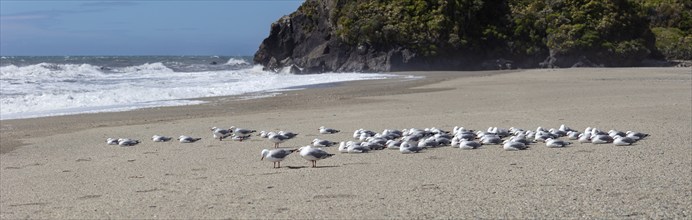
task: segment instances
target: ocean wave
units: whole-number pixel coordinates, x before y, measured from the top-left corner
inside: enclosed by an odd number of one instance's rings
[[[19,67],[14,65],[0,67],[0,76],[4,79],[42,78],[62,78],[85,77],[96,75],[102,75],[101,67],[88,64],[65,64],[43,63]]]
[[[227,65],[249,65],[249,63],[245,60],[243,59],[231,58],[224,64]]]
[[[356,80],[383,78],[388,77],[381,74],[340,73],[330,73],[310,75],[294,75],[286,71],[279,73],[264,71],[262,66],[245,64],[244,68],[227,70],[187,71],[182,72],[176,71],[160,62],[154,62],[137,65],[104,69],[100,66],[87,64],[61,64],[43,63],[18,67],[13,65],[1,67],[2,77],[0,81],[0,119],[39,117],[51,115],[83,113],[90,111],[111,111],[118,109],[190,104],[195,98],[236,95],[298,87],[309,85]]]
[[[174,72],[173,70],[162,63],[160,62],[157,62],[153,63],[147,63],[139,65],[116,68],[112,69],[115,72],[160,72],[167,73]]]

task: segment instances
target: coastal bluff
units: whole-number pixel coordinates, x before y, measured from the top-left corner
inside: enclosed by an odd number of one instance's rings
[[[274,71],[290,68],[291,72],[300,74],[330,72],[378,72],[432,70],[479,70],[525,68],[609,67],[642,66],[644,61],[666,59],[656,48],[654,35],[651,30],[647,19],[633,2],[588,1],[548,4],[543,2],[494,0],[474,1],[427,1],[423,0],[401,1],[370,1],[306,0],[296,11],[279,19],[271,25],[269,36],[262,42],[254,56],[254,62]]]

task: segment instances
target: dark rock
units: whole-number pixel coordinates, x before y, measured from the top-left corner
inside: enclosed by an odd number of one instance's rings
[[[500,70],[511,69],[515,68],[513,64],[514,63],[512,60],[508,60],[503,58],[499,58],[499,59],[488,60],[484,61],[481,65],[483,69],[492,70]]]
[[[272,24],[269,36],[263,41],[254,57],[254,62],[263,65],[266,70],[279,71],[284,68],[288,67],[292,73],[348,72],[386,72],[393,71],[427,69],[439,63],[426,60],[419,60],[417,54],[406,48],[400,47],[382,50],[372,45],[360,44],[355,47],[342,42],[336,37],[332,37],[335,29],[329,15],[337,5],[338,1],[321,1],[307,0],[303,7],[314,7],[311,14],[307,14],[302,10],[298,10],[290,15],[283,17]]]
[[[549,56],[542,62],[538,65],[542,68],[558,68],[581,67],[599,67],[605,65],[602,63],[595,63],[586,57],[589,56],[588,53],[582,54],[562,54],[551,50]]]

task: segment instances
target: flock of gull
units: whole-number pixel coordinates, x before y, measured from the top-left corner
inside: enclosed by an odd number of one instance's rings
[[[414,128],[400,130],[394,129],[386,129],[379,133],[361,128],[353,132],[353,140],[337,142],[320,139],[314,139],[311,144],[295,149],[289,149],[279,148],[279,145],[296,137],[298,133],[287,131],[270,132],[239,128],[233,126],[228,129],[214,127],[210,129],[214,138],[221,140],[228,138],[238,141],[243,141],[252,137],[253,133],[259,133],[258,136],[273,143],[275,149],[262,149],[261,154],[261,160],[266,160],[274,163],[274,168],[280,168],[280,163],[291,154],[298,151],[301,157],[310,162],[312,167],[316,167],[316,162],[335,155],[321,149],[338,145],[338,151],[342,153],[365,153],[375,150],[389,149],[398,150],[403,154],[416,153],[429,148],[448,147],[470,150],[476,149],[486,145],[497,145],[508,151],[526,150],[532,145],[541,143],[550,148],[562,148],[571,145],[573,141],[596,144],[613,144],[619,146],[631,145],[649,135],[642,132],[610,130],[606,132],[597,128],[588,127],[582,132],[569,128],[563,124],[557,129],[553,128],[547,129],[539,127],[534,130],[526,130],[514,127],[506,128],[490,127],[486,130],[471,130],[457,126],[451,131],[447,131],[433,127],[424,129]],[[108,138],[106,142],[110,145],[131,146],[138,144],[140,140],[125,138]],[[201,140],[201,138],[182,135],[177,140],[182,143],[191,143]],[[322,126],[318,130],[320,134],[332,134],[339,133],[339,130]],[[151,141],[158,142],[167,142],[173,138],[154,134]],[[569,140],[562,140],[563,137]]]

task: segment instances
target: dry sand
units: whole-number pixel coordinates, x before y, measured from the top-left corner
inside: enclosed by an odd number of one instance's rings
[[[233,97],[210,99],[210,103],[201,105],[146,109],[137,111],[1,121],[0,190],[0,219],[32,218],[63,218],[256,219],[292,218],[296,219],[531,218],[670,218],[689,219],[692,213],[692,70],[688,68],[587,68],[583,69],[533,70],[506,72],[431,72],[400,73],[427,76],[420,80],[402,79],[352,82],[332,87],[289,92],[270,98],[243,100]],[[339,141],[352,139],[352,132],[359,128],[374,130],[435,127],[450,130],[455,126],[481,130],[491,126],[533,129],[539,126],[551,128],[562,124],[581,130],[589,126],[604,129],[643,131],[652,135],[633,146],[577,144],[561,149],[554,149],[538,144],[526,151],[508,152],[495,145],[467,151],[447,147],[431,149],[415,154],[402,154],[397,151],[385,150],[362,154],[339,154],[336,148],[325,148],[336,156],[317,162],[318,168],[309,168],[309,162],[295,154],[283,161],[281,169],[273,169],[271,162],[259,160],[261,150],[273,146],[269,141],[256,137],[244,142],[212,140],[208,127],[232,125],[259,130],[288,130],[300,133],[297,138],[284,143],[282,147],[300,147],[317,138]],[[155,134],[177,137],[184,134],[203,138],[199,143],[152,143],[149,138]],[[127,137],[140,139],[144,142],[131,148],[105,145],[106,137]],[[338,135],[319,135],[316,128],[323,125],[343,130]]]

